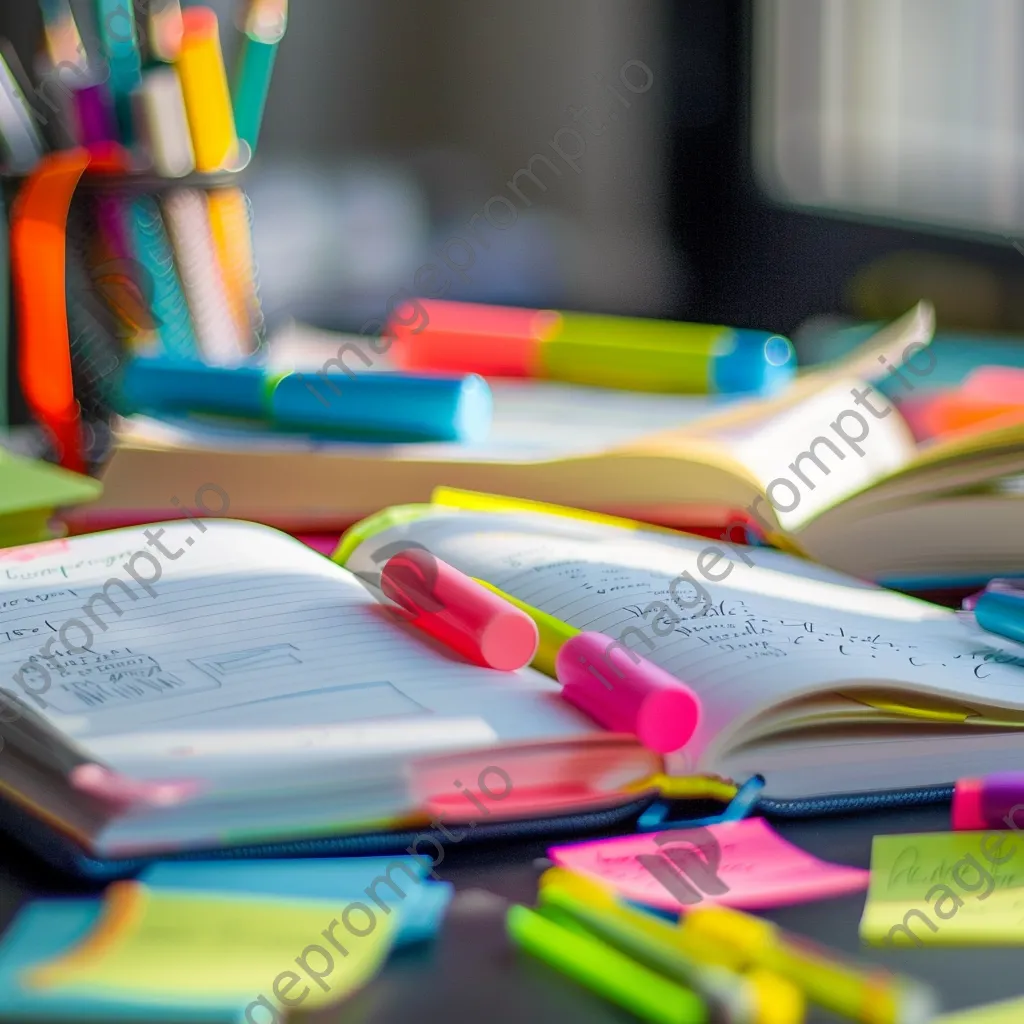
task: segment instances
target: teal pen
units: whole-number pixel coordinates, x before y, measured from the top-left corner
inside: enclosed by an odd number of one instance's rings
[[[176,361],[203,361],[190,312],[161,213],[156,200],[149,196],[139,196],[132,201],[130,207],[130,225],[136,256],[144,274],[149,293],[146,297],[153,317],[153,326],[160,340],[162,355]]]
[[[261,127],[278,47],[286,31],[288,8],[287,0],[249,0],[242,29],[244,36],[232,85],[232,99],[238,136],[248,144],[251,153],[255,152]]]
[[[987,591],[979,597],[974,607],[974,613],[977,623],[985,630],[1018,642],[1024,642],[1024,598],[1014,593]]]
[[[115,108],[121,143],[131,145],[134,141],[132,113],[132,94],[141,84],[141,57],[133,3],[128,0],[96,0],[96,15],[103,55],[109,67],[109,87],[115,101]]]

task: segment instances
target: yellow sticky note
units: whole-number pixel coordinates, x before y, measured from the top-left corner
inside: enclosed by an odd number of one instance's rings
[[[949,1014],[945,1014],[934,1019],[934,1024],[1017,1024],[1024,1019],[1024,999],[1014,999]]]
[[[868,900],[860,924],[861,939],[877,945],[961,945],[1024,944],[1024,841],[1014,832],[980,831],[877,836],[873,840]]]
[[[395,929],[394,919],[358,903],[341,907],[326,901],[292,900],[236,895],[151,890],[136,883],[119,883],[108,890],[105,911],[93,933],[70,951],[30,970],[24,980],[29,987],[75,992],[129,993],[135,998],[170,1003],[191,1003],[197,1000],[239,1000],[244,1005],[260,998],[287,1006],[319,1007],[340,1000],[366,982],[379,969],[391,947]],[[340,925],[337,917],[355,918]]]

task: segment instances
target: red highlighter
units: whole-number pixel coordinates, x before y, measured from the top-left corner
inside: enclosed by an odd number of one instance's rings
[[[438,640],[475,664],[501,671],[515,671],[529,664],[537,650],[539,639],[537,626],[529,616],[457,569],[422,549],[409,548],[392,556],[381,570],[381,588],[386,596],[404,610],[411,624]]]

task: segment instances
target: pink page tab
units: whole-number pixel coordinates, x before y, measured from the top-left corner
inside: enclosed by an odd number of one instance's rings
[[[628,900],[675,912],[704,901],[742,909],[755,910],[822,899],[867,889],[869,871],[822,861],[783,839],[763,818],[752,819],[554,847],[548,851],[551,858],[560,866],[609,885]]]

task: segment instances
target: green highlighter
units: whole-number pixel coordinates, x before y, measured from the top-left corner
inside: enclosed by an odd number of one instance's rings
[[[705,1024],[710,1020],[705,1003],[691,991],[650,970],[594,937],[570,928],[524,906],[517,905],[510,908],[507,918],[507,930],[513,942],[588,988],[651,1024]]]

